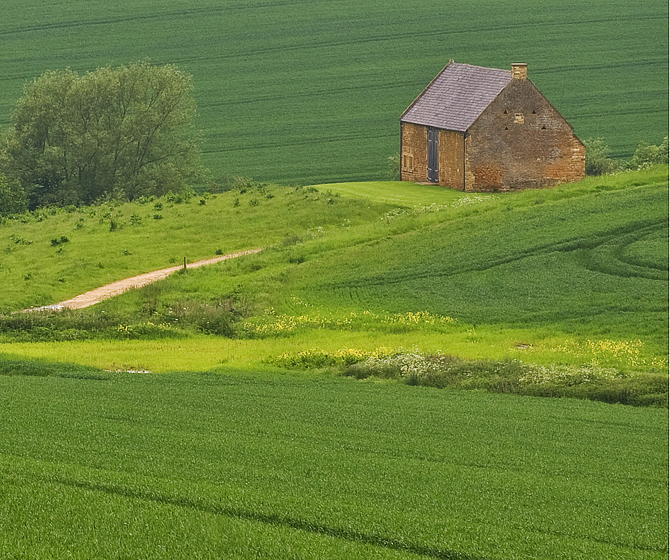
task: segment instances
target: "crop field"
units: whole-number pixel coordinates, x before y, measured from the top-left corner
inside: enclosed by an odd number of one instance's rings
[[[37,366],[25,361],[0,364],[0,556],[15,558],[375,558],[510,559],[514,558],[579,559],[607,558],[660,559],[668,557],[667,411],[564,399],[545,399],[471,393],[359,381],[323,375],[268,373],[186,374],[121,374],[74,366]]]
[[[630,157],[640,141],[658,144],[668,131],[668,4],[660,0],[573,2],[517,0],[505,3],[468,0],[448,5],[420,0],[386,0],[379,2],[293,0],[250,1],[228,0],[126,0],[117,3],[98,0],[47,3],[37,0],[6,0],[0,8],[0,35],[2,39],[0,91],[0,125],[6,125],[24,84],[48,69],[71,68],[82,73],[102,65],[126,64],[147,58],[157,64],[174,63],[193,76],[200,115],[197,125],[203,130],[205,162],[215,177],[241,175],[288,184],[383,179],[388,157],[398,151],[400,114],[450,60],[507,69],[514,60],[528,62],[531,79],[574,127],[579,138],[603,137],[616,157]]]

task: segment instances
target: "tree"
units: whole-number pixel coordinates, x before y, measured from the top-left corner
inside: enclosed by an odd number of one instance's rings
[[[132,199],[142,195],[161,195],[171,190],[177,192],[202,176],[197,137],[191,124],[196,111],[191,78],[172,65],[153,66],[146,61],[116,68],[104,67],[80,76],[72,70],[48,71],[27,85],[12,116],[10,130],[3,140],[0,167],[9,178],[18,180],[28,197],[31,209],[46,204],[71,204],[90,203],[105,195]]]
[[[27,198],[20,184],[16,180],[10,181],[4,175],[0,174],[0,216],[5,216],[13,214],[19,214],[24,212],[28,209]]]

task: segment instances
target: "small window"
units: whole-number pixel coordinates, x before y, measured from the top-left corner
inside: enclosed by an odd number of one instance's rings
[[[503,114],[506,114],[504,115],[508,114],[508,111],[507,110],[504,110]]]
[[[546,126],[544,124],[541,129],[542,130],[546,130]]]
[[[535,115],[536,113],[535,109],[534,111],[533,109],[532,114]]]
[[[515,113],[514,122],[516,124],[524,124],[524,117],[523,113]]]

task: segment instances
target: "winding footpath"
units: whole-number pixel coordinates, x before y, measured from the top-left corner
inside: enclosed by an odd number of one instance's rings
[[[27,309],[23,312],[69,309],[81,309],[98,303],[106,299],[113,297],[131,289],[139,288],[167,277],[171,274],[183,268],[183,264],[146,273],[112,283],[77,296],[71,299],[55,304]],[[187,264],[186,268],[195,268],[242,256],[260,252],[264,248],[258,248],[215,257]]]

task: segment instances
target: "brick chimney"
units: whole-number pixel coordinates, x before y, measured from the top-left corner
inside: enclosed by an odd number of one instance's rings
[[[513,79],[527,79],[527,63],[512,63],[511,70],[512,75]]]

